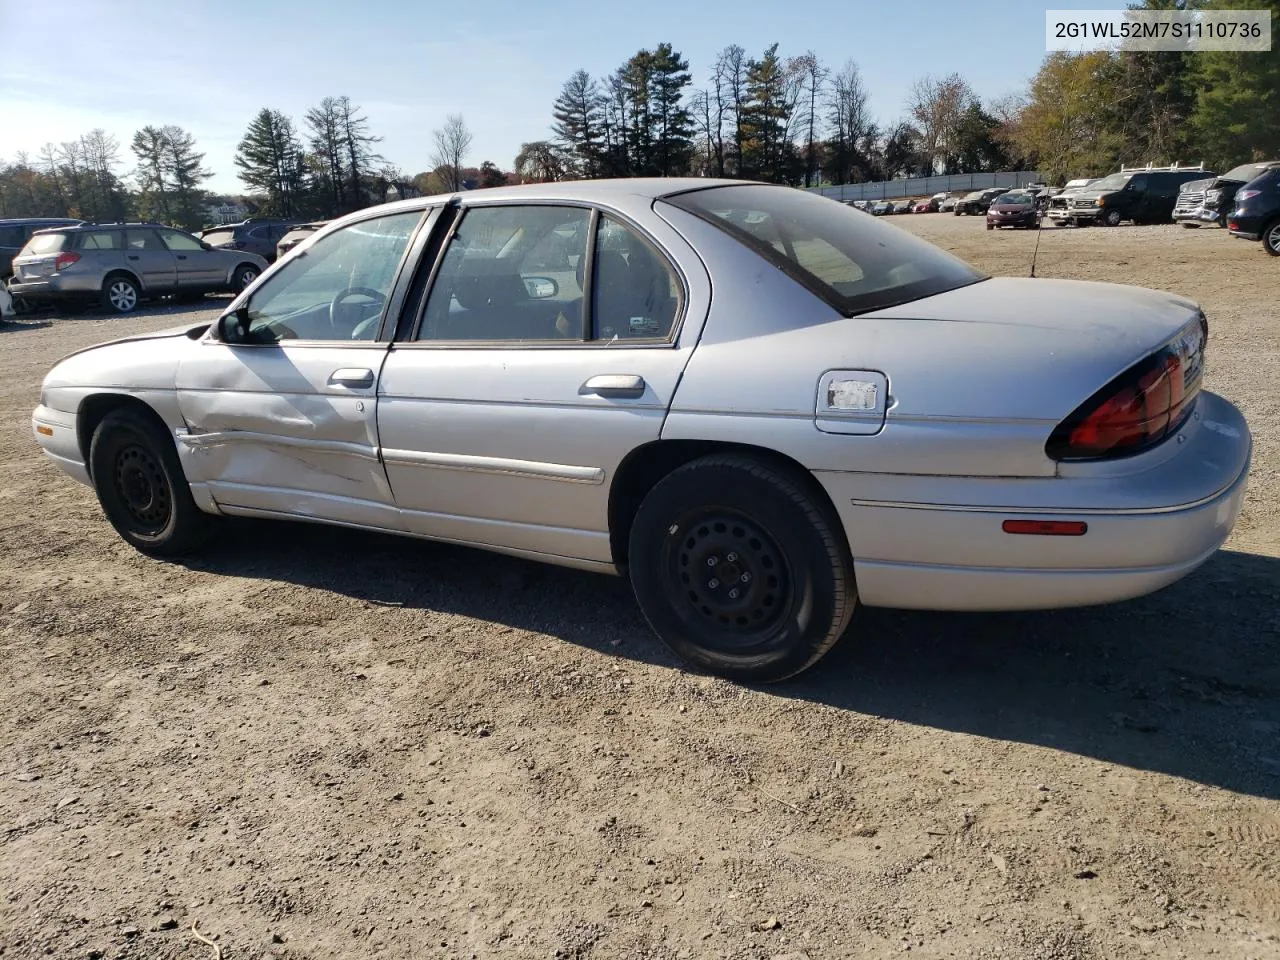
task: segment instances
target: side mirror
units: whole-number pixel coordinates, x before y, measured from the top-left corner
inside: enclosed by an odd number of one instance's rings
[[[232,344],[246,343],[249,339],[249,316],[248,309],[246,304],[229,313],[223,315],[218,318],[214,328],[215,338],[223,343]]]
[[[558,284],[554,279],[546,277],[526,277],[524,281],[528,295],[532,300],[554,298],[560,290]]]
[[[200,244],[202,248],[207,251],[211,251],[215,248],[212,245],[202,240],[201,239]]]

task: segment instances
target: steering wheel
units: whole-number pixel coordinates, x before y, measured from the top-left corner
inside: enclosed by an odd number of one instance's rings
[[[360,296],[368,298],[376,302],[378,306],[378,314],[386,301],[386,295],[379,291],[366,287],[359,286],[348,288],[335,296],[331,302],[329,309],[329,320],[332,331],[336,332],[340,329],[338,320],[341,304],[351,297]],[[356,327],[361,326],[365,321],[353,326],[352,333]]]

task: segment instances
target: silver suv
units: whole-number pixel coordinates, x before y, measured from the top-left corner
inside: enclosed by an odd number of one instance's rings
[[[10,293],[32,303],[59,301],[99,301],[109,312],[131,313],[144,298],[168,295],[197,296],[219,291],[238,292],[253,282],[268,265],[262,257],[246,251],[216,249],[190,234],[157,224],[128,223],[120,224],[86,224],[42,230],[34,234],[13,261],[14,276],[8,287]]]

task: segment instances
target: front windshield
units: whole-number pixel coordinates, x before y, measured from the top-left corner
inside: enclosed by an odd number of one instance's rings
[[[700,189],[666,198],[666,202],[708,221],[751,248],[847,316],[915,300],[983,280],[985,276],[961,260],[899,228],[875,219],[857,216],[844,204],[793,188],[767,185],[739,185]]]
[[[1091,189],[1095,189],[1100,191],[1117,190],[1123,189],[1132,177],[1132,174],[1112,174],[1102,179],[1091,185]]]
[[[1024,193],[1018,193],[1010,192],[997,197],[996,203],[1002,205],[1006,205],[1027,204],[1032,202],[1031,195]]]

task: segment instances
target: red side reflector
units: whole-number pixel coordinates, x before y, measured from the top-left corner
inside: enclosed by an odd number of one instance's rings
[[[1051,536],[1082,536],[1088,531],[1086,522],[1070,521],[1026,520],[1005,520],[1002,525],[1003,531],[1010,534],[1044,535]]]

